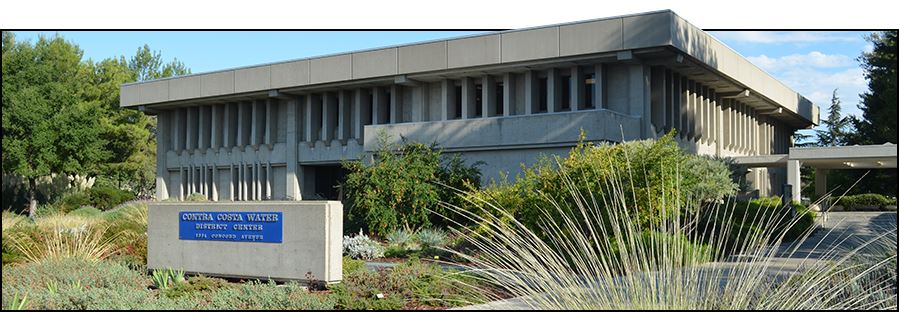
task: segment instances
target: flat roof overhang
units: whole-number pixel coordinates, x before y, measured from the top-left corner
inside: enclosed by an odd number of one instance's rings
[[[441,79],[541,69],[599,62],[638,60],[649,65],[664,65],[721,93],[739,94],[741,101],[797,128],[805,128],[818,123],[818,107],[778,81],[725,45],[670,11],[666,10],[646,13],[476,35],[252,66],[122,85],[120,97],[122,107],[138,108],[148,113],[164,108],[289,96],[306,92],[333,90],[340,88],[372,86],[390,83],[414,84],[418,81],[436,81]]]
[[[897,145],[888,143],[881,145],[818,147],[794,147],[789,149],[789,154],[764,155],[733,157],[735,163],[752,167],[787,167],[787,160],[799,160],[803,166],[825,169],[884,169],[897,168]]]

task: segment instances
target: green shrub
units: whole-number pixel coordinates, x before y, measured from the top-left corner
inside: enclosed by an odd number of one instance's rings
[[[118,295],[109,299],[120,299],[124,295],[130,300],[136,299],[128,293],[138,293],[149,285],[147,278],[140,272],[132,270],[123,265],[112,262],[104,261],[95,262],[71,259],[48,261],[41,263],[30,263],[4,267],[2,274],[3,283],[2,294],[4,303],[9,301],[15,293],[28,293],[31,303],[29,307],[35,309],[75,309],[98,308],[93,300],[104,299],[99,293],[85,293],[89,290],[107,289]],[[121,302],[116,306],[114,301],[110,301],[106,308],[122,308],[129,302]]]
[[[569,153],[568,157],[542,158],[533,166],[524,168],[512,183],[505,178],[481,190],[473,191],[468,194],[471,204],[466,207],[473,214],[483,216],[488,213],[501,220],[514,218],[543,238],[547,236],[539,221],[547,214],[555,220],[560,220],[562,212],[575,210],[572,190],[592,203],[591,197],[602,207],[606,207],[601,199],[617,190],[628,190],[629,199],[633,201],[634,213],[642,226],[657,224],[686,210],[694,210],[698,207],[686,207],[688,203],[717,201],[726,196],[735,194],[738,186],[731,181],[727,166],[722,162],[688,153],[680,149],[672,137],[673,132],[657,140],[632,141],[616,144],[598,144],[579,142]],[[503,208],[511,214],[498,214],[488,204]],[[558,204],[564,209],[544,209]],[[608,218],[603,218],[605,227],[610,226]],[[599,213],[607,214],[607,209],[601,208]],[[569,182],[574,189],[568,187]]]
[[[419,143],[406,143],[401,146],[388,144],[388,138],[382,133],[379,137],[380,148],[375,157],[374,163],[368,164],[361,161],[344,162],[344,168],[349,172],[341,186],[346,194],[346,223],[345,231],[352,232],[360,228],[381,237],[399,228],[415,229],[435,225],[442,225],[447,222],[439,216],[444,212],[439,202],[459,203],[459,197],[449,188],[468,189],[478,189],[480,175],[477,163],[469,167],[457,156],[441,162],[441,151],[433,144],[429,146]]]
[[[88,192],[90,199],[90,204],[95,207],[101,210],[108,210],[125,202],[134,199],[135,195],[130,192],[111,187],[98,186],[89,189]]]
[[[231,287],[224,287],[216,289],[210,292],[192,296],[198,304],[199,309],[232,310],[328,310],[334,308],[336,301],[330,296],[310,293],[301,285],[294,282],[288,283],[283,287],[277,287],[274,282],[265,283],[255,282],[251,282]]]
[[[76,190],[72,190],[65,193],[54,203],[56,210],[62,213],[67,213],[71,211],[75,210],[83,206],[92,206],[91,198],[89,193],[85,191]]]
[[[66,214],[69,215],[75,216],[92,217],[97,217],[101,215],[102,211],[96,208],[89,206],[84,206],[82,207],[74,210]]]
[[[423,263],[417,260],[411,260],[388,270],[371,271],[367,270],[357,270],[345,275],[342,283],[329,286],[336,298],[337,308],[358,310],[375,309],[399,309],[409,306],[455,306],[467,304],[480,303],[484,301],[484,296],[475,291],[470,287],[462,287],[460,283],[477,284],[474,279],[454,272],[445,272],[437,265]],[[382,294],[384,298],[376,298],[377,294]]]
[[[181,283],[177,283],[162,292],[168,297],[173,298],[185,297],[201,293],[207,293],[225,287],[231,287],[226,280],[216,278],[201,276],[190,277],[186,282]]]
[[[851,210],[856,207],[861,206],[876,206],[880,208],[890,205],[896,205],[896,198],[889,198],[880,194],[876,194],[868,193],[869,194],[864,194],[845,196],[841,197],[837,203],[837,205],[841,205],[847,208],[847,210]]]
[[[187,196],[184,201],[191,202],[204,202],[209,201],[207,197],[204,195],[200,193],[192,193]]]
[[[357,260],[347,256],[343,256],[342,259],[343,276],[346,276],[356,271],[365,269],[365,261],[361,260]]]

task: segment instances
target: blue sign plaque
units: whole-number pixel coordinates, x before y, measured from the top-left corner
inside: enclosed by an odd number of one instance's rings
[[[179,212],[179,240],[202,240],[248,242],[282,243],[282,221],[282,212],[207,212],[203,211],[191,212]]]

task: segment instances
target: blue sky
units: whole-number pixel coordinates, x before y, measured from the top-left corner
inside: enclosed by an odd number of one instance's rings
[[[124,55],[128,58],[139,47],[146,43],[154,50],[160,50],[165,59],[177,58],[186,64],[194,73],[357,50],[482,33],[485,31],[211,31],[64,31],[60,32],[16,32],[17,40],[35,40],[40,34],[51,36],[57,33],[84,49],[84,57],[96,60]],[[712,31],[711,34],[763,69],[821,107],[821,119],[826,118],[832,91],[836,88],[842,101],[843,114],[860,115],[858,94],[866,90],[866,83],[856,58],[864,51],[869,51],[872,45],[863,38],[870,32],[860,31]]]

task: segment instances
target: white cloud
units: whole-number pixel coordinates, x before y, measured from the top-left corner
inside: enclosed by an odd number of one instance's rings
[[[815,51],[804,54],[795,54],[773,58],[766,55],[754,56],[747,57],[748,60],[765,70],[771,72],[786,69],[791,69],[799,67],[832,68],[856,66],[853,59],[845,55],[834,54],[830,55]]]
[[[715,36],[720,38],[729,40],[753,43],[800,43],[817,42],[850,41],[859,41],[863,38],[816,31],[812,32],[793,31],[787,32],[763,31],[721,31],[715,32]]]
[[[829,72],[819,69],[807,67],[795,67],[790,69],[771,73],[777,78],[796,91],[806,97],[821,108],[821,116],[822,120],[827,117],[833,90],[837,88],[837,94],[841,101],[842,115],[860,115],[861,111],[856,107],[860,100],[858,95],[867,89],[867,83],[864,77],[864,71],[857,67],[839,71]]]

